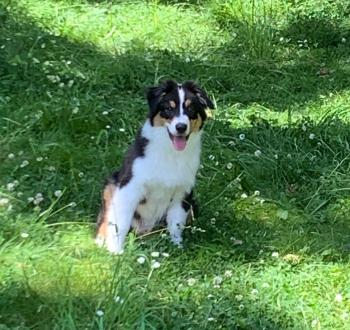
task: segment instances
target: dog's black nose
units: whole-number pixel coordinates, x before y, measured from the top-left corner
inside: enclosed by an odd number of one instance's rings
[[[187,124],[183,123],[177,123],[175,127],[177,131],[177,132],[181,134],[185,132],[187,128]]]

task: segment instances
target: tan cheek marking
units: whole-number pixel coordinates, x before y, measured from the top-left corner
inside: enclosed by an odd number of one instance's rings
[[[191,123],[191,132],[198,132],[200,129],[203,122],[200,116],[198,116],[197,119],[192,120],[190,121]]]
[[[189,99],[188,98],[185,102],[185,106],[188,107],[191,105],[191,100]]]
[[[166,126],[167,122],[169,124],[171,123],[171,119],[168,119],[164,118],[159,114],[158,114],[154,117],[153,122],[153,126],[158,127],[162,127]]]
[[[171,100],[169,102],[170,107],[175,109],[176,108],[176,104],[175,101]]]
[[[158,127],[160,127],[165,126],[165,125],[167,121],[165,118],[161,117],[159,113],[153,118],[153,126]]]
[[[104,205],[103,209],[100,214],[99,222],[99,226],[97,232],[97,236],[100,238],[106,239],[107,238],[108,230],[108,223],[107,216],[109,209],[111,206],[113,196],[116,189],[116,186],[113,184],[108,184],[105,188],[103,192],[103,201]]]

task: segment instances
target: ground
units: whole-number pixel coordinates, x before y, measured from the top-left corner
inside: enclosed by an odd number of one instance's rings
[[[2,0],[0,6],[0,220],[0,329],[350,329],[350,197],[350,126],[350,6],[348,1],[237,1],[180,1]],[[185,247],[182,251],[172,246],[164,231],[140,238],[129,235],[125,255],[114,256],[95,246],[93,236],[104,178],[116,168],[148,112],[143,89],[167,78],[197,80],[215,101],[217,107],[205,128],[201,169],[198,174],[196,192],[200,207],[199,215],[185,233]]]

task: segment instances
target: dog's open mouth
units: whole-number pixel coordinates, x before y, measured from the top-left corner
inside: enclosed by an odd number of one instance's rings
[[[179,151],[181,151],[185,149],[189,135],[185,136],[186,135],[174,135],[172,134],[168,131],[169,136],[175,149]]]

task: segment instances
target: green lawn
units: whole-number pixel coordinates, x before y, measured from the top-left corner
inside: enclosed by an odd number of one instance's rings
[[[245,1],[234,0],[180,1],[0,0],[0,329],[350,329],[350,5],[347,0]],[[95,246],[93,236],[103,180],[119,163],[148,112],[143,89],[167,78],[197,80],[216,102],[217,108],[205,128],[202,159],[196,190],[201,212],[185,233],[185,250],[172,247],[165,232],[139,238],[129,235],[125,255],[113,256]]]

